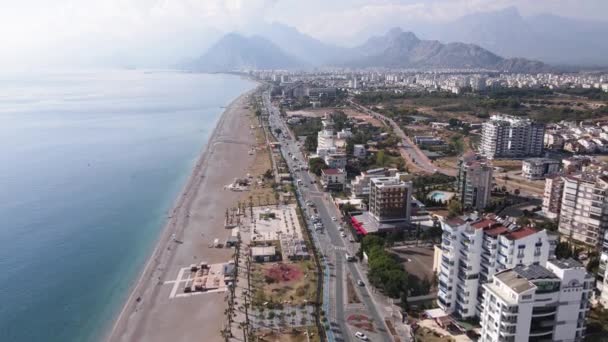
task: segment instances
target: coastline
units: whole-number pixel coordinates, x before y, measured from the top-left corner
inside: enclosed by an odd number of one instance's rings
[[[162,281],[166,280],[170,273],[175,271],[175,264],[187,266],[175,260],[178,253],[183,251],[187,254],[200,253],[201,241],[193,242],[186,235],[200,235],[188,230],[194,225],[211,223],[201,235],[221,235],[228,232],[222,225],[213,224],[212,220],[206,220],[203,216],[210,216],[215,220],[213,207],[204,207],[196,206],[201,190],[222,187],[233,179],[231,172],[226,172],[213,163],[217,158],[216,150],[223,145],[235,145],[242,147],[234,153],[222,154],[224,164],[235,164],[233,172],[246,167],[243,163],[248,163],[246,150],[254,143],[249,135],[243,136],[244,128],[249,129],[249,121],[243,108],[247,104],[246,100],[259,88],[259,83],[255,88],[242,94],[231,102],[222,113],[198,158],[185,184],[179,193],[169,213],[170,213],[141,272],[129,289],[129,295],[117,315],[102,336],[103,340],[116,341],[151,340],[143,336],[150,334],[141,326],[149,324],[155,318],[150,306],[167,305],[160,302]],[[218,184],[214,182],[209,183],[206,176],[207,172],[215,172],[226,181]],[[213,262],[229,256],[230,250],[226,250],[219,253],[206,253],[219,255],[208,255]],[[230,201],[235,196],[217,195]],[[215,340],[220,340],[219,328],[217,328]],[[185,243],[176,245],[173,237]],[[175,336],[175,340],[181,340],[180,336]],[[203,213],[194,213],[202,209]],[[240,125],[235,130],[234,124]],[[164,339],[158,335],[159,340]]]

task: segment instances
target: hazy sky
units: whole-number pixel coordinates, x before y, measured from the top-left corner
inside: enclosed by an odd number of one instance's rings
[[[515,5],[524,16],[543,12],[584,19],[604,20],[608,9],[608,0],[0,0],[0,64],[4,66],[33,63],[84,60],[95,63],[98,58],[113,60],[131,56],[134,63],[141,57],[156,52],[164,46],[163,56],[168,60],[190,53],[190,49],[205,46],[221,32],[236,30],[246,31],[262,22],[280,21],[323,40],[335,42],[376,27],[397,26],[404,22],[423,22],[427,24],[449,21],[469,13],[499,9]]]

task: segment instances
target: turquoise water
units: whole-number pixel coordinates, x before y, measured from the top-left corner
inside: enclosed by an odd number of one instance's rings
[[[153,248],[166,215],[189,173],[225,106],[240,94],[254,87],[253,83],[234,76],[135,71],[97,71],[72,73],[39,73],[0,75],[0,341],[96,341],[109,325],[128,295],[128,290]]]
[[[430,194],[430,198],[436,201],[440,201],[445,202],[449,201],[454,195],[455,194],[451,192],[437,191],[438,190],[434,191]]]

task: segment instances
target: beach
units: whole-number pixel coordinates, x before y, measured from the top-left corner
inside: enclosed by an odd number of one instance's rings
[[[107,341],[182,341],[203,340],[209,342],[222,340],[220,333],[223,324],[226,292],[206,293],[194,296],[171,297],[173,286],[165,282],[175,279],[181,268],[204,261],[211,264],[226,262],[231,259],[234,250],[225,248],[214,248],[210,246],[216,238],[223,243],[232,232],[224,227],[225,210],[236,203],[243,194],[226,190],[225,186],[236,178],[245,176],[254,157],[248,153],[256,141],[251,131],[249,118],[252,114],[248,108],[251,91],[235,99],[225,110],[168,217],[166,225],[160,234],[158,242],[124,306],[120,312],[106,337]]]

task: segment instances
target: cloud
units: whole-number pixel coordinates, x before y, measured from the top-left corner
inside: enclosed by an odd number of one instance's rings
[[[117,54],[130,46],[141,46],[143,42],[168,41],[172,35],[187,34],[195,34],[205,30],[225,32],[242,28],[254,21],[263,20],[265,13],[275,5],[277,0],[83,0],[21,0],[9,6],[4,6],[0,12],[0,42],[3,52],[0,56],[0,64],[25,63],[37,63],[41,61],[64,61],[69,63],[83,55],[87,55],[89,60],[98,55],[102,58]]]

